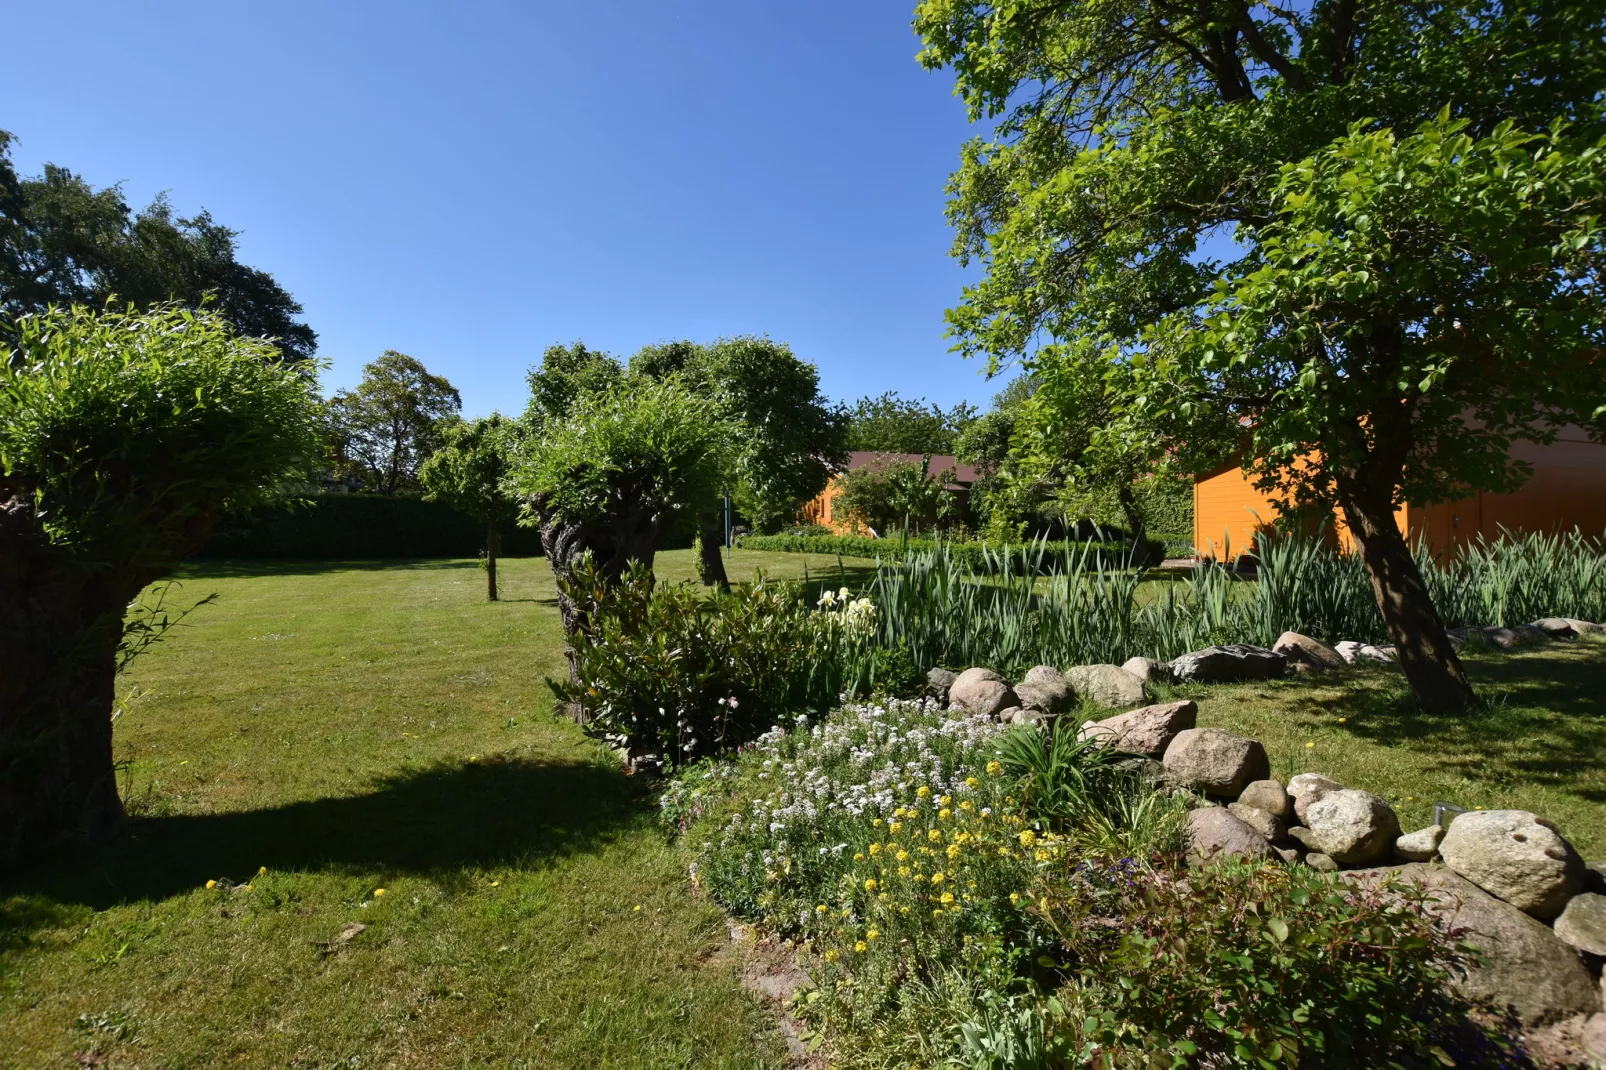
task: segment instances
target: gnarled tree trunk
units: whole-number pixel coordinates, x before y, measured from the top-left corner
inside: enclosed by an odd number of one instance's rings
[[[64,838],[101,839],[115,830],[123,814],[115,783],[111,723],[117,655],[125,607],[144,585],[145,577],[109,569],[90,569],[50,547],[39,530],[30,499],[18,493],[0,501],[0,866]]]
[[[717,586],[724,591],[729,591],[730,585],[724,565],[721,551],[723,543],[722,518],[718,511],[706,510],[699,514],[699,559],[698,564],[700,581],[706,586]]]

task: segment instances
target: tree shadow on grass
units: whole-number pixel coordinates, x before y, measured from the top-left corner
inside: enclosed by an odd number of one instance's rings
[[[600,764],[509,759],[430,767],[384,779],[369,794],[304,801],[266,810],[131,819],[118,837],[102,845],[66,847],[0,879],[0,930],[27,931],[51,920],[43,901],[105,909],[119,903],[167,897],[221,878],[244,883],[264,865],[271,870],[430,875],[451,884],[466,869],[496,865],[544,866],[568,856],[599,851],[645,814],[645,787]]]
[[[200,558],[184,563],[177,577],[182,580],[194,579],[249,578],[276,576],[315,575],[346,571],[481,571],[480,562],[472,558],[412,558],[345,560],[288,558],[246,559],[214,559]]]
[[[1576,798],[1597,803],[1606,802],[1606,783],[1598,776],[1606,743],[1606,646],[1593,644],[1589,647],[1559,647],[1521,655],[1479,654],[1463,661],[1482,702],[1477,708],[1458,714],[1429,715],[1416,706],[1398,669],[1383,669],[1360,675],[1343,692],[1310,695],[1297,702],[1294,708],[1321,715],[1322,723],[1334,728],[1333,717],[1346,716],[1343,731],[1384,746],[1404,745],[1435,756],[1436,764],[1477,780],[1497,782],[1543,781]]]

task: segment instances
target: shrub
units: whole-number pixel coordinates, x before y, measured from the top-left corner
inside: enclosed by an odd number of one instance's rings
[[[413,495],[358,494],[319,494],[293,508],[257,509],[224,519],[199,556],[211,558],[310,558],[332,560],[361,560],[397,558],[473,558],[485,545],[485,527],[442,502],[424,501]],[[539,556],[542,550],[537,532],[507,524],[500,539],[502,557]]]
[[[656,586],[649,568],[637,561],[627,567],[616,586],[607,586],[590,557],[580,559],[571,576],[558,576],[564,595],[587,608],[588,625],[574,636],[574,665],[578,683],[552,683],[560,700],[578,705],[588,730],[636,753],[656,753],[672,766],[745,744],[788,715],[825,712],[845,689],[859,686],[847,678],[862,663],[885,663],[867,648],[875,611],[868,601],[830,592],[815,610],[804,605],[796,585],[759,582],[731,594],[708,593],[690,584]]]
[[[1486,1065],[1496,1041],[1470,1022],[1468,1006],[1450,994],[1450,979],[1469,962],[1469,954],[1425,907],[1420,889],[1391,884],[1363,887],[1302,867],[1234,863],[1191,870],[1173,858],[1152,868],[1121,862],[1064,860],[1044,871],[1032,892],[1035,913],[1056,931],[1060,945],[1057,966],[1072,979],[1068,1002],[1083,1009],[1081,1057],[1098,1065],[1395,1066]]]

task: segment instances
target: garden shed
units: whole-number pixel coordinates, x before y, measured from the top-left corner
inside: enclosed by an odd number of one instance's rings
[[[961,497],[961,505],[980,474],[974,466],[962,464],[952,455],[927,455],[912,453],[852,451],[842,472],[856,471],[861,468],[894,464],[927,462],[927,472],[934,476],[951,469],[954,476],[946,487]],[[801,523],[820,525],[839,535],[862,534],[849,517],[836,515],[833,506],[841,487],[839,472],[815,498],[804,504],[799,513]]]
[[[1517,491],[1507,494],[1478,493],[1457,501],[1433,505],[1403,504],[1395,515],[1402,531],[1411,542],[1424,538],[1436,552],[1476,540],[1480,535],[1493,539],[1503,530],[1521,533],[1566,531],[1575,528],[1596,536],[1606,532],[1606,444],[1592,441],[1581,427],[1568,426],[1551,445],[1518,442],[1510,455],[1532,466],[1532,476]],[[1255,532],[1271,525],[1279,514],[1276,506],[1235,463],[1196,478],[1194,489],[1194,547],[1201,556],[1221,558],[1252,548]],[[1343,545],[1351,544],[1341,516],[1335,514],[1335,528]]]

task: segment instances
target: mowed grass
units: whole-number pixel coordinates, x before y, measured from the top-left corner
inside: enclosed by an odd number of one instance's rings
[[[135,663],[122,683],[136,692],[115,728],[121,787],[135,818],[115,844],[48,859],[0,884],[0,1065],[143,1067],[749,1067],[775,1064],[782,1049],[770,1013],[740,989],[722,915],[690,894],[684,859],[656,827],[650,798],[573,725],[554,720],[544,677],[565,672],[551,576],[543,559],[503,561],[504,602],[486,603],[476,562],[201,563],[186,571],[176,603],[219,595]],[[737,552],[730,562],[735,577],[837,570],[836,560]],[[663,555],[658,572],[671,581],[693,575],[690,551]]]
[[[1381,667],[1297,677],[1266,683],[1169,690],[1199,700],[1199,725],[1225,727],[1264,742],[1276,777],[1284,781],[1301,772],[1319,772],[1387,798],[1398,811],[1406,831],[1430,825],[1436,800],[1471,808],[1529,810],[1553,821],[1589,861],[1606,860],[1606,640],[1581,638],[1508,654],[1483,651],[1468,654],[1463,662],[1483,703],[1478,709],[1459,715],[1429,716],[1416,710],[1398,670]]]
[[[721,913],[690,893],[685,856],[658,831],[648,794],[573,725],[553,719],[544,677],[564,672],[552,581],[543,560],[504,562],[504,602],[487,604],[475,562],[203,563],[187,572],[178,602],[220,595],[135,664],[123,684],[137,690],[115,731],[124,794],[136,816],[117,843],[48,859],[0,885],[0,1067],[749,1067],[777,1065],[783,1052],[769,1010],[741,990]],[[1522,806],[1554,819],[1590,858],[1606,856],[1606,643],[1588,641],[1468,660],[1486,707],[1458,718],[1425,718],[1411,711],[1398,675],[1385,669],[1184,692],[1201,699],[1200,724],[1228,726],[1266,741],[1278,777],[1317,770],[1392,798],[1410,828],[1426,823],[1436,797],[1470,806]],[[729,572],[863,585],[867,563],[737,551]],[[690,552],[663,554],[658,574],[673,582],[693,575]]]

